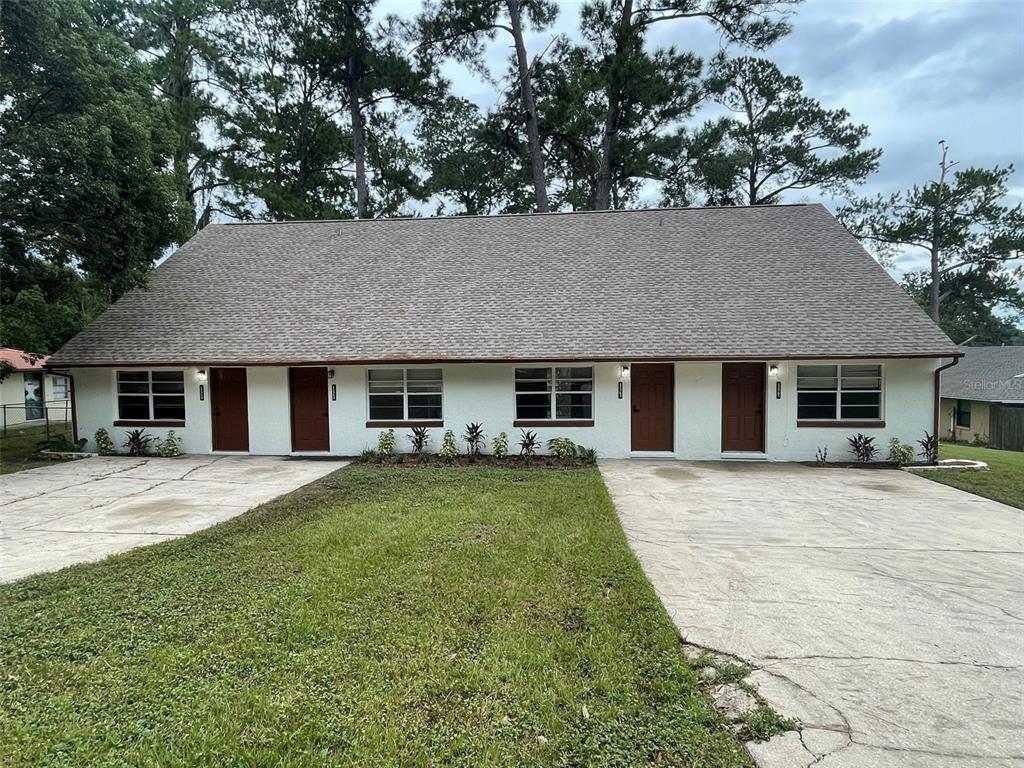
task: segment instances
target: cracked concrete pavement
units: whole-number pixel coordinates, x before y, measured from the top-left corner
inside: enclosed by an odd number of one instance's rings
[[[125,550],[192,533],[228,519],[284,493],[311,482],[347,464],[338,460],[314,460],[284,457],[206,456],[172,458],[93,457],[0,476],[0,583],[38,572],[55,570],[75,563],[96,560]]]
[[[682,635],[691,643],[737,656],[757,668],[749,680],[776,710],[803,723],[803,729],[751,747],[752,756],[763,766],[998,767],[1024,764],[1024,512],[900,471],[819,468],[795,465],[622,460],[599,464],[630,542]]]

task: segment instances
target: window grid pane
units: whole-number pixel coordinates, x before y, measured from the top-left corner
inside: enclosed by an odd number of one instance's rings
[[[881,420],[882,367],[878,365],[809,366],[797,366],[797,418],[801,420],[819,420],[826,421],[842,419]]]
[[[578,420],[589,420],[593,418],[593,368],[560,366],[549,368],[515,368],[515,384],[516,418],[523,420],[548,420],[555,419]]]
[[[442,370],[438,368],[418,369],[368,369],[368,407],[370,420],[398,421],[421,420],[442,420],[443,384]]]
[[[184,371],[117,371],[118,418],[136,420],[185,420]]]

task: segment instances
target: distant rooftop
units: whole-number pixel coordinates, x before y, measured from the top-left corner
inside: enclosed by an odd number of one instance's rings
[[[958,365],[944,371],[941,375],[941,397],[997,402],[1024,402],[1024,346],[985,347],[963,347],[964,357]]]

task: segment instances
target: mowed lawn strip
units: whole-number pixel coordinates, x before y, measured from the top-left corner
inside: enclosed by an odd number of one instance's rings
[[[0,750],[6,765],[356,765],[363,766],[600,765],[749,766],[745,751],[697,689],[673,626],[629,549],[598,471],[505,470],[493,468],[389,470],[350,467],[211,530],[108,559],[0,587]]]
[[[956,444],[943,443],[940,447],[940,459],[969,459],[987,462],[989,470],[926,470],[918,473],[930,479],[1019,508],[1024,509],[1024,452],[999,450]]]

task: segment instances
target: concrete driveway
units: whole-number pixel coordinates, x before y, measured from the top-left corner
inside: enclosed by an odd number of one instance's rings
[[[277,496],[311,482],[346,464],[342,461],[296,459],[280,457],[188,456],[171,459],[114,457],[94,457],[0,476],[0,581],[9,581],[37,572],[58,569],[74,563],[96,560],[114,553],[191,533],[228,519]]]
[[[803,721],[803,733],[776,737],[765,764],[839,766],[1024,766],[1024,512],[901,471],[833,469],[788,465],[638,461],[605,461],[600,466],[630,542],[682,634],[690,642],[738,656],[758,668],[751,679],[778,711]]]

